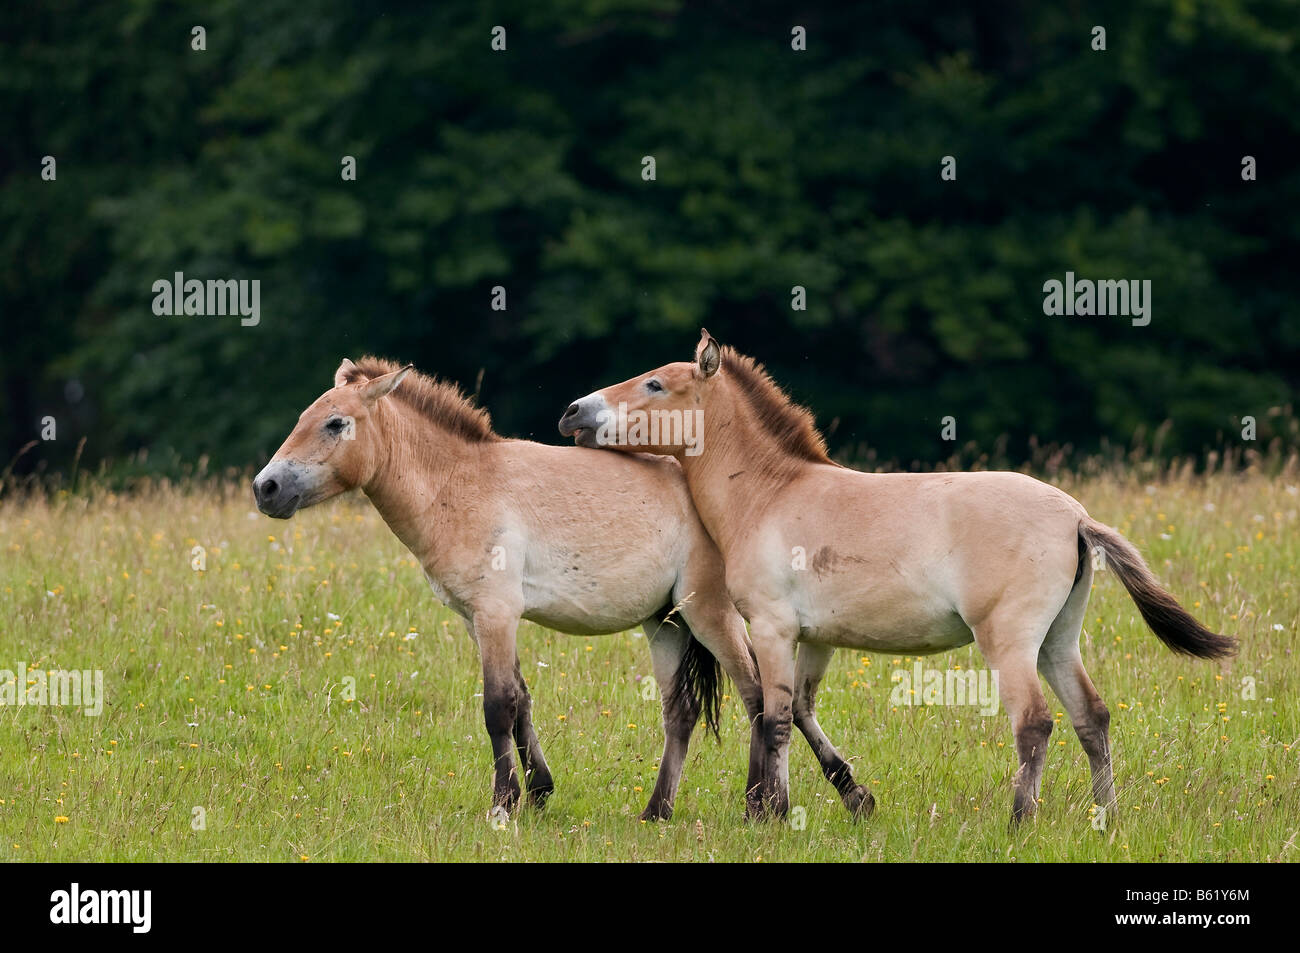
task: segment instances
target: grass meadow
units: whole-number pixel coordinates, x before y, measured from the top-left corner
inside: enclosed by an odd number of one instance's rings
[[[558,787],[544,812],[525,808],[503,826],[489,821],[490,753],[482,721],[478,657],[461,619],[435,601],[417,565],[361,495],[352,493],[278,523],[255,512],[247,482],[144,483],[125,495],[92,479],[72,493],[9,493],[0,503],[0,670],[102,669],[106,699],[99,717],[61,707],[0,707],[0,858],[22,861],[1113,861],[1285,861],[1300,858],[1300,677],[1297,656],[1300,477],[1293,464],[1274,473],[1135,473],[1115,468],[1055,481],[1138,544],[1166,585],[1207,624],[1242,639],[1241,656],[1222,664],[1176,657],[1148,632],[1116,579],[1098,573],[1085,631],[1084,659],[1110,710],[1120,814],[1094,830],[1087,762],[1054,694],[1047,695],[1059,725],[1048,757],[1038,818],[1012,833],[1008,828],[1015,749],[1005,712],[983,718],[976,708],[891,705],[893,674],[913,659],[839,651],[819,697],[821,723],[877,797],[876,815],[854,825],[797,733],[790,752],[793,823],[750,824],[741,819],[747,732],[741,705],[727,697],[720,744],[697,732],[672,821],[650,825],[636,820],[653,784],[663,737],[646,641],[639,631],[586,639],[523,624],[518,641],[537,726]],[[981,666],[972,647],[924,660],[931,667]]]

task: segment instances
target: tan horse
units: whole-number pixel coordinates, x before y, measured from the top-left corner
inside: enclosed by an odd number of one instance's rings
[[[696,516],[679,465],[653,456],[625,457],[501,438],[493,432],[487,413],[472,406],[456,388],[384,360],[342,361],[331,388],[305,410],[291,434],[252,484],[259,510],[281,519],[352,488],[361,487],[395,534],[419,560],[437,597],[465,618],[482,655],[485,718],[494,756],[494,803],[513,811],[521,797],[511,740],[518,748],[530,801],[541,806],[554,787],[531,717],[531,701],[516,654],[516,629],[521,617],[564,632],[587,635],[620,632],[645,622],[656,681],[662,687],[665,745],[656,784],[642,818],[669,818],[693,727],[702,711],[716,734],[719,695],[718,660],[731,676],[752,719],[751,762],[758,768],[762,695],[743,621],[726,595],[720,555]]]
[[[728,590],[749,624],[764,691],[763,800],[779,815],[788,810],[788,743],[792,720],[812,739],[825,773],[855,815],[869,813],[874,802],[815,722],[815,693],[835,646],[896,654],[933,654],[975,641],[993,672],[1012,724],[1020,764],[1014,780],[1013,820],[1035,812],[1052,719],[1038,678],[1041,671],[1064,704],[1090,761],[1095,802],[1109,810],[1115,803],[1106,708],[1085,671],[1078,645],[1096,558],[1116,574],[1159,639],[1176,652],[1212,659],[1231,654],[1236,642],[1203,628],[1160,586],[1135,549],[1114,530],[1090,518],[1081,504],[1052,486],[1014,472],[868,474],[833,464],[807,410],[794,405],[756,362],[720,345],[705,331],[693,362],[674,363],[594,393],[570,406],[560,421],[560,431],[587,446],[671,454],[681,461],[699,515],[724,554]]]

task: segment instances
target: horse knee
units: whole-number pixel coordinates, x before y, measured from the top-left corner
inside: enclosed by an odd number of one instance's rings
[[[751,724],[757,723],[761,724],[763,708],[763,697],[760,689],[754,691],[741,691],[741,701]]]
[[[1108,734],[1110,722],[1110,713],[1108,707],[1098,698],[1091,714],[1091,721],[1093,729],[1098,732],[1104,737]]]
[[[764,715],[763,726],[766,743],[769,749],[776,750],[782,749],[789,744],[792,734],[792,720],[790,710],[786,709],[782,718],[780,712],[773,716]]]
[[[1110,712],[1103,702],[1098,701],[1090,711],[1086,722],[1075,726],[1076,732],[1084,749],[1090,756],[1102,754],[1107,750],[1110,719]]]
[[[489,735],[495,737],[512,734],[519,716],[520,702],[517,692],[513,685],[495,691],[485,690],[484,697],[484,711],[485,725]]]
[[[1047,744],[1054,727],[1054,720],[1044,712],[1027,718],[1022,721],[1014,732],[1019,756],[1022,761],[1029,761],[1042,756],[1046,750]]]

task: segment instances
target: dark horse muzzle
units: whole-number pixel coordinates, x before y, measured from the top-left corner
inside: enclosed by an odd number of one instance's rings
[[[303,500],[305,487],[301,467],[289,461],[273,460],[253,479],[253,492],[258,508],[264,515],[279,519],[287,519],[296,512]]]
[[[571,404],[559,420],[558,426],[560,434],[566,437],[573,437],[578,445],[598,449],[597,430],[609,420],[610,412],[604,397],[598,394],[591,394]]]

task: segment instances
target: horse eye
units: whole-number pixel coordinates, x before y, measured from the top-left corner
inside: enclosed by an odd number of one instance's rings
[[[655,393],[664,391],[664,389],[660,383],[654,379],[649,379],[645,385],[647,390]]]
[[[339,416],[328,420],[325,426],[328,431],[332,433],[339,433],[343,431],[346,425],[345,420]]]

